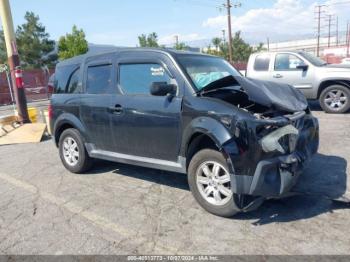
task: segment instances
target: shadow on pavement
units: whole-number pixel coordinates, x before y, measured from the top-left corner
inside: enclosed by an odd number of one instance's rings
[[[189,187],[187,181],[187,175],[183,174],[176,173],[159,170],[130,165],[118,163],[109,162],[100,160],[95,160],[96,162],[93,169],[84,175],[97,175],[106,172],[111,172],[115,174],[147,181],[158,184],[176,188],[189,191]]]
[[[323,111],[320,105],[318,100],[308,100],[308,102],[309,106],[312,111]]]
[[[300,194],[286,198],[266,201],[260,208],[250,213],[240,214],[234,218],[239,219],[258,219],[253,225],[262,225],[272,223],[276,223],[289,222],[314,217],[324,213],[331,213],[337,209],[350,208],[349,203],[338,202],[330,200],[340,198],[346,193],[347,187],[347,175],[346,171],[347,165],[347,161],[343,158],[335,156],[329,156],[317,154],[312,160],[299,179],[299,181],[292,191]]]
[[[259,225],[280,222],[289,222],[297,220],[309,218],[338,209],[350,208],[349,203],[344,203],[331,201],[330,199],[336,199],[342,196],[346,193],[347,177],[346,171],[347,165],[347,161],[343,158],[335,156],[329,156],[317,154],[312,160],[299,179],[298,184],[294,187],[293,192],[299,192],[299,195],[291,196],[287,198],[267,200],[261,207],[254,211],[247,213],[240,213],[232,219],[251,220],[258,219],[252,224]],[[186,175],[129,165],[113,163],[102,161],[97,161],[94,169],[88,175],[99,174],[105,172],[112,172],[115,174],[130,177],[184,190],[189,190]]]

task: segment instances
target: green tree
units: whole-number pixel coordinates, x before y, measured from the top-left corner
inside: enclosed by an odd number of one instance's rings
[[[158,41],[158,37],[157,33],[153,32],[153,33],[147,35],[143,34],[139,36],[138,35],[139,45],[141,47],[149,47],[158,48],[159,46]]]
[[[254,52],[260,52],[268,50],[264,47],[264,43],[261,42],[258,44],[259,45],[254,48]]]
[[[253,51],[253,48],[241,38],[241,31],[239,31],[235,33],[235,35],[232,40],[233,60],[233,61],[238,62],[247,62],[249,58],[249,57]]]
[[[182,42],[178,42],[180,43],[176,43],[174,46],[174,49],[179,50],[188,50],[189,46]]]
[[[85,34],[83,30],[78,28],[74,25],[72,29],[72,33],[69,33],[64,36],[60,37],[58,45],[58,55],[60,60],[62,60],[70,58],[78,55],[85,54],[88,50],[88,43],[85,38]]]
[[[0,30],[0,64],[3,64],[7,62],[7,56],[6,47],[5,43],[4,34],[2,30]]]
[[[244,62],[248,61],[250,54],[254,51],[252,47],[241,38],[241,32],[239,31],[234,34],[236,35],[232,38],[232,43],[233,61],[236,62]],[[223,40],[219,38],[213,38],[211,42],[215,47],[215,50],[211,49],[211,45],[208,46],[207,53],[213,55],[220,56],[228,60],[229,58],[229,44],[225,42],[221,41]]]
[[[32,12],[26,12],[25,17],[24,16],[26,22],[17,28],[16,33],[17,43],[18,49],[22,64],[25,67],[41,68],[44,65],[52,65],[57,60],[57,56],[53,54],[55,43],[54,41],[49,39],[49,35],[46,31],[46,28],[39,21],[39,17]]]
[[[222,42],[222,39],[217,37],[216,37],[212,39],[212,43],[215,47],[217,51],[218,50],[219,52],[219,48]]]

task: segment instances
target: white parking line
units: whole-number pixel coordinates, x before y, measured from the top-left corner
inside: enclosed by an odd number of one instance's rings
[[[93,212],[89,211],[83,210],[83,208],[77,205],[72,202],[68,202],[63,199],[56,196],[50,193],[40,190],[36,187],[26,182],[9,175],[0,172],[0,179],[1,179],[15,186],[33,194],[38,194],[44,200],[52,204],[54,204],[88,220],[94,224],[108,230],[111,230],[116,233],[126,238],[129,238],[135,236],[139,242],[140,241],[145,242],[149,240],[148,238],[141,236],[137,235],[137,232],[119,225]],[[156,252],[169,252],[174,253],[178,250],[168,246],[164,246],[157,243],[156,246]]]

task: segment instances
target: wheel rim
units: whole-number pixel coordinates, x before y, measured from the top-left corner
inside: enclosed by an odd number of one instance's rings
[[[220,206],[224,205],[229,202],[233,194],[231,188],[231,179],[230,175],[227,171],[222,165],[217,162],[213,161],[207,161],[200,165],[197,170],[196,175],[196,184],[199,191],[203,198],[209,203],[213,205]]]
[[[71,137],[66,137],[63,142],[63,154],[65,161],[68,165],[73,166],[77,165],[80,156],[79,151],[78,145],[76,141]]]
[[[335,89],[328,92],[327,93],[324,100],[326,106],[332,110],[340,111],[341,110],[344,108],[347,102],[348,98],[345,92],[344,92],[341,90]]]

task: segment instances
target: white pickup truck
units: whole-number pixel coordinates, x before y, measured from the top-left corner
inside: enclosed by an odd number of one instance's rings
[[[262,80],[272,81],[280,83],[285,83],[293,86],[301,91],[305,95],[307,99],[318,99],[323,110],[329,113],[346,113],[350,108],[350,65],[331,65],[307,52],[284,52],[265,52],[252,54],[249,59],[246,73],[246,77]]]

